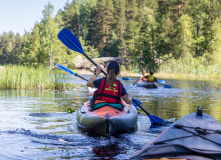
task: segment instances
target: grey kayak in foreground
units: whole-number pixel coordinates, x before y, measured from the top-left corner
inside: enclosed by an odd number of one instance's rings
[[[198,113],[192,113],[180,119],[173,124],[160,135],[146,146],[131,157],[131,160],[158,158],[179,159],[203,160],[221,160],[221,125],[212,117],[202,112],[198,109]]]

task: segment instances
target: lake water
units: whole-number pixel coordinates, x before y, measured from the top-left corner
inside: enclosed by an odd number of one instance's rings
[[[70,88],[64,91],[56,91],[52,90],[46,91],[4,90],[0,90],[0,159],[9,160],[25,159],[29,160],[36,159],[48,159],[46,160],[63,159],[127,159],[147,144],[162,132],[166,127],[159,128],[154,130],[150,130],[150,119],[139,109],[140,114],[138,120],[137,130],[132,133],[123,134],[109,139],[105,137],[96,137],[88,135],[77,127],[76,112],[71,114],[67,113],[67,108],[72,108],[76,111],[82,103],[90,99],[86,86],[86,82],[70,75],[68,82],[76,84],[74,88]],[[166,120],[171,119],[177,120],[184,116],[197,110],[198,105],[203,105],[203,112],[208,114],[215,118],[218,122],[221,122],[221,88],[218,87],[219,80],[196,80],[168,79],[162,78],[167,84],[173,87],[168,89],[161,86],[157,89],[147,89],[140,87],[133,86],[132,84],[136,79],[132,77],[132,80],[126,81],[121,80],[125,87],[128,93],[132,94],[136,98],[143,102],[142,106],[153,115],[160,117]],[[90,76],[83,76],[88,79]]]

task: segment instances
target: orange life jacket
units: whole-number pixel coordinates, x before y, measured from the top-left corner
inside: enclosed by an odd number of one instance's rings
[[[146,81],[148,80],[144,77],[148,76],[148,74],[144,74],[142,78],[141,79],[142,81]]]
[[[107,78],[106,77],[102,79],[101,84],[99,88],[94,94],[93,100],[102,100],[109,103],[121,103],[122,84],[116,79],[115,79],[113,87],[114,91],[113,92],[112,88],[107,85],[106,80]]]

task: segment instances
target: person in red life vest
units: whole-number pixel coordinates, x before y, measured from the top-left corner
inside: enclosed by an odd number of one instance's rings
[[[116,79],[120,72],[120,68],[118,62],[116,61],[112,61],[108,64],[107,68],[107,72],[108,76],[103,78],[97,79],[96,79],[101,72],[101,66],[97,64],[96,71],[92,77],[88,80],[87,85],[88,87],[97,88],[98,88],[96,92],[95,91],[93,99],[91,102],[92,103],[94,99],[96,105],[96,100],[101,100],[108,103],[121,104],[121,97],[127,104],[131,104],[132,102],[132,95],[129,95],[126,91],[124,87],[120,81]],[[94,104],[90,105],[93,106]]]
[[[159,83],[156,77],[153,76],[153,71],[150,71],[150,75],[144,76],[145,79],[146,77],[147,82],[155,82]]]

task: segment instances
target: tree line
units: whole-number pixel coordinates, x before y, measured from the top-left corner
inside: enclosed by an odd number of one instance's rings
[[[204,67],[209,67],[216,73],[218,73],[221,62],[221,0],[73,0],[72,2],[66,3],[63,9],[59,10],[55,17],[52,17],[54,7],[49,2],[42,11],[43,17],[40,22],[37,22],[31,32],[27,32],[22,36],[10,32],[0,34],[0,63],[5,64],[40,65],[53,66],[54,62],[70,64],[72,59],[78,54],[64,46],[58,39],[57,35],[62,28],[67,28],[79,39],[85,52],[92,58],[113,56],[118,57],[129,58],[131,66],[139,68],[144,67],[148,69],[159,69],[162,65],[166,67],[173,67],[169,65],[175,61],[176,65],[185,63],[189,65],[194,63]]]

